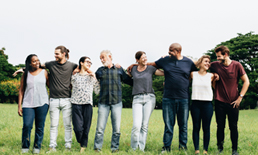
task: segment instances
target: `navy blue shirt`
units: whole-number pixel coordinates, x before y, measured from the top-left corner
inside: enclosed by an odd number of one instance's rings
[[[117,68],[113,65],[110,69],[107,67],[101,66],[103,67],[98,68],[98,69],[95,74],[96,74],[96,77],[100,83],[100,88],[99,103],[102,104],[106,104],[111,105],[116,104],[122,101],[122,82],[132,85],[133,83],[132,79],[125,73],[122,67],[121,68]]]
[[[162,68],[164,70],[165,78],[165,85],[163,98],[180,99],[188,99],[189,97],[189,86],[190,80],[189,82],[190,73],[193,71],[197,71],[197,69],[195,65],[192,60],[188,58],[183,56],[183,60],[173,60],[168,56],[164,58],[161,58],[155,62],[158,67],[158,68]]]

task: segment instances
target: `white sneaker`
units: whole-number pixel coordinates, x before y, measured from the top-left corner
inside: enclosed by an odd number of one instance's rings
[[[29,149],[25,148],[27,149],[22,149],[21,152],[22,150],[22,154],[27,153],[29,153]]]
[[[49,154],[47,153],[52,153],[56,152],[56,149],[51,147],[51,148],[48,149],[50,150],[45,153]]]
[[[33,154],[39,154],[40,153],[40,149],[36,148],[33,149]]]

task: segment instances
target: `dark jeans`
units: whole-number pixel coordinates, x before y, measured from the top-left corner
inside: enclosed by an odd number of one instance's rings
[[[44,134],[44,131],[45,121],[49,106],[48,104],[42,105],[44,106],[33,108],[22,108],[23,110],[23,120],[22,139],[22,147],[23,149],[31,147],[30,146],[30,140],[31,130],[33,126],[33,122],[35,117],[35,133],[34,148],[40,149]]]
[[[213,113],[213,106],[211,101],[202,101],[194,100],[192,101],[191,112],[193,123],[193,133],[192,133],[195,150],[199,150],[199,135],[201,124],[202,122],[203,136],[203,146],[204,150],[208,151],[208,149],[210,138],[210,126]]]
[[[218,149],[223,150],[224,136],[224,132],[226,117],[227,114],[228,116],[228,120],[230,132],[230,135],[232,143],[232,148],[233,150],[237,150],[238,144],[238,129],[237,124],[239,116],[239,109],[237,108],[233,108],[233,105],[231,105],[228,103],[221,102],[217,100],[215,100],[215,110],[217,126],[217,143]]]
[[[167,148],[171,146],[171,144],[173,136],[173,129],[175,124],[175,120],[177,116],[177,120],[179,128],[179,148],[186,149],[187,149],[187,125],[188,121],[189,111],[188,99],[177,99],[163,98],[162,104],[163,118],[165,124],[165,128],[163,138],[163,142],[165,147]]]
[[[75,134],[76,136],[77,142],[80,143],[81,147],[87,147],[88,141],[88,137],[91,124],[92,118],[93,108],[92,110],[92,105],[88,104],[78,105],[80,104],[72,104],[72,121],[74,129]]]

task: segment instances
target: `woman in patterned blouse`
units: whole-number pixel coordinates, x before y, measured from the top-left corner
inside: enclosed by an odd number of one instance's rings
[[[86,149],[88,141],[88,137],[90,126],[91,126],[92,114],[93,108],[92,110],[93,100],[92,102],[93,91],[93,89],[96,95],[97,93],[98,95],[100,86],[96,78],[95,79],[95,74],[89,71],[89,69],[92,65],[91,61],[89,57],[84,56],[80,58],[79,62],[79,66],[80,72],[75,74],[76,75],[72,75],[71,80],[72,88],[73,86],[71,98],[72,108],[72,121],[74,128],[74,130],[78,143],[80,143],[81,148],[80,152],[82,153]]]

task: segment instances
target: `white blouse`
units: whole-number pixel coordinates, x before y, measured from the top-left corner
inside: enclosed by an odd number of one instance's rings
[[[196,72],[193,72],[192,91],[192,100],[210,101],[212,101],[213,97],[213,93],[212,89],[211,80],[212,73],[207,73],[207,74],[203,76],[198,73],[198,71],[194,71]]]
[[[76,104],[89,104],[93,105],[93,99],[92,101],[93,92],[94,90],[95,94],[99,94],[100,88],[99,82],[92,76],[88,75],[83,75],[79,73],[74,74],[76,75],[72,75],[71,80],[72,88],[71,103]]]

